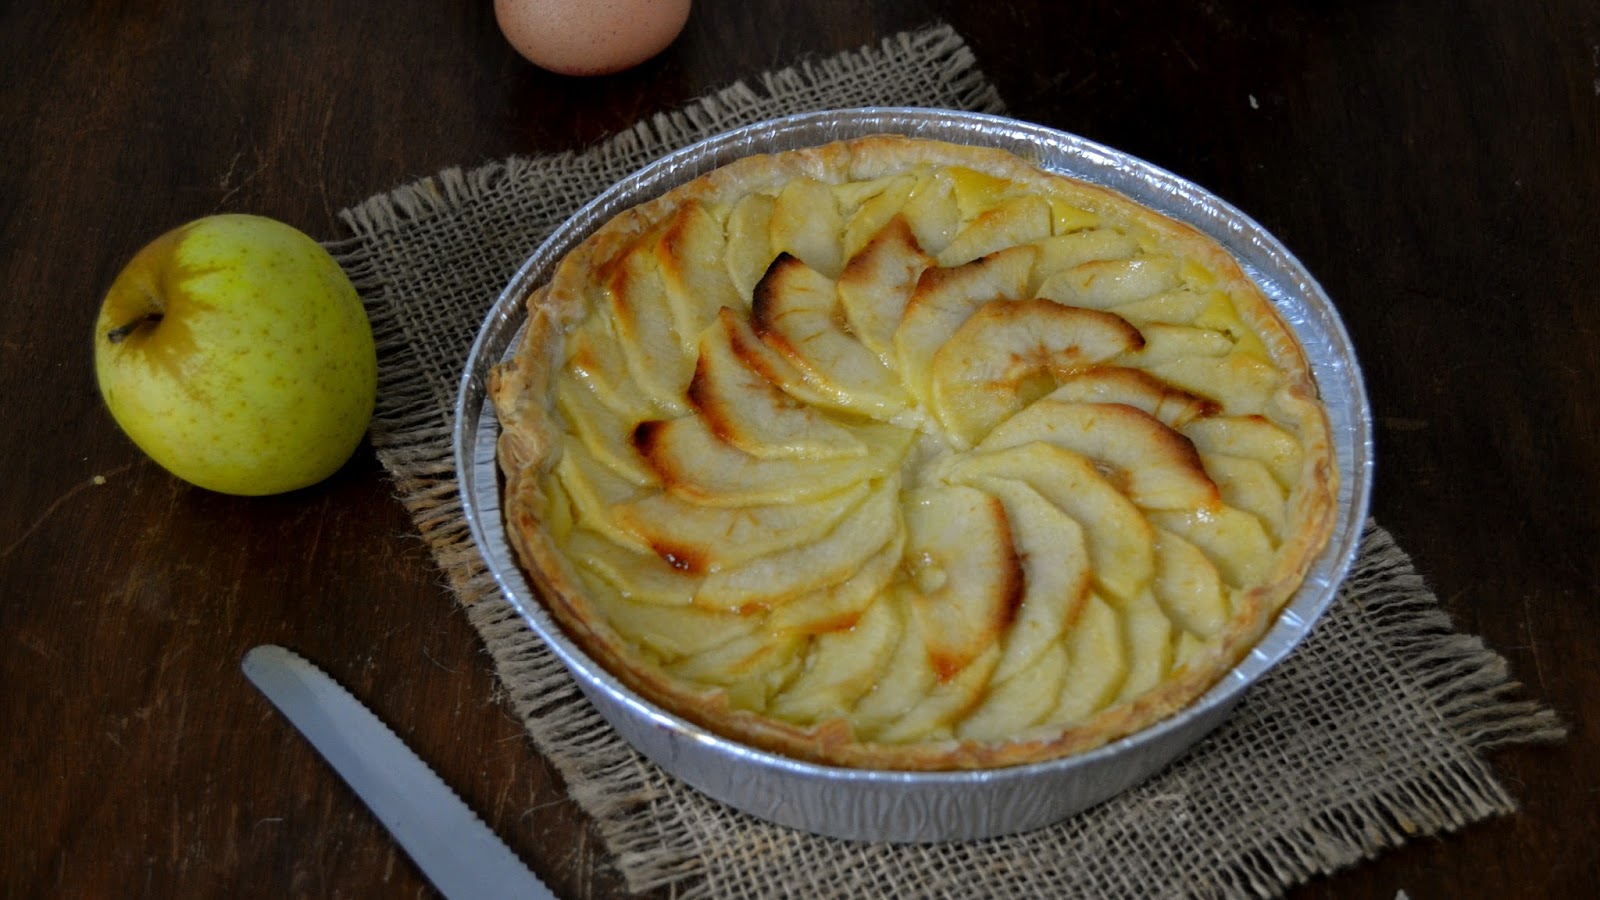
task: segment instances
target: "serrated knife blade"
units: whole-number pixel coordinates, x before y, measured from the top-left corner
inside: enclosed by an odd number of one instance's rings
[[[311,743],[369,807],[440,893],[449,898],[528,898],[555,900],[555,896],[447,785],[388,726],[322,670],[290,650],[274,645],[261,645],[246,652],[241,666],[245,675]]]

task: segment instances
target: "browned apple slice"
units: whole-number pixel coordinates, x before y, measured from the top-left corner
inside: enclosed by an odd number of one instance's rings
[[[1038,195],[1023,195],[1003,200],[977,214],[937,256],[940,266],[958,266],[996,251],[1050,237],[1052,229],[1052,211],[1048,201]]]
[[[1197,452],[1188,439],[1141,410],[1120,404],[1084,404],[1041,399],[996,428],[978,446],[981,451],[998,450],[1038,441],[1071,450],[1092,459],[1136,506],[1146,510],[1214,510],[1222,506],[1218,489],[1206,473]]]
[[[905,508],[908,543],[906,555],[918,593],[913,602],[913,614],[920,620],[932,664],[941,681],[954,677],[987,650],[996,649],[1016,617],[1024,588],[1024,574],[1002,502],[988,493],[967,487],[950,485],[919,488],[906,492]]]
[[[691,604],[702,579],[675,566],[657,554],[642,553],[601,537],[591,532],[581,530],[573,533],[567,546],[568,552],[579,564],[612,585],[624,599],[648,604],[683,607]]]
[[[682,350],[689,355],[694,353],[700,336],[722,307],[743,307],[736,288],[721,262],[724,257],[726,242],[723,226],[697,202],[683,204],[667,222],[655,249],[655,253],[668,305]]]
[[[746,316],[730,316],[722,324],[727,328],[731,350],[744,366],[789,397],[805,405],[833,411],[850,412],[847,408],[841,407],[832,394],[811,384],[806,373],[760,339]]]
[[[935,354],[931,363],[931,397],[942,424],[958,448],[970,447],[993,427],[1062,379],[1142,346],[1143,340],[1137,328],[1111,313],[1065,306],[1047,299],[1022,299],[1017,301],[986,304],[973,313]]]
[[[976,486],[1002,501],[1015,550],[1023,568],[1024,586],[1019,610],[1003,638],[1003,655],[993,676],[996,682],[1008,680],[1034,666],[1080,612],[1090,587],[1090,563],[1082,527],[1061,509],[1024,482],[1005,478],[985,478]],[[1048,712],[1048,707],[1038,710],[1038,717]]]
[[[902,527],[893,537],[874,553],[860,569],[844,582],[799,597],[774,609],[769,616],[769,627],[775,630],[813,634],[849,628],[892,582],[899,572],[905,545],[905,533]]]
[[[885,480],[859,504],[842,512],[832,530],[813,541],[790,546],[750,560],[742,565],[714,572],[707,577],[695,599],[697,605],[728,609],[774,608],[795,598],[840,584],[860,570],[902,527],[898,506],[899,480],[897,476]]]
[[[847,486],[841,492],[808,502],[729,507],[694,504],[668,493],[650,493],[616,507],[614,520],[682,571],[693,573],[709,573],[737,567],[774,552],[810,544],[824,537],[866,498],[870,487],[864,482]]]
[[[751,326],[759,337],[803,373],[810,386],[828,395],[837,406],[882,420],[891,419],[908,405],[909,399],[892,370],[841,325],[835,281],[794,257],[781,253],[757,288],[751,314]]]
[[[645,486],[658,484],[655,475],[645,461],[634,449],[631,443],[631,434],[638,421],[615,411],[601,402],[582,383],[564,378],[557,384],[556,395],[557,407],[578,439],[591,454],[614,472],[636,485]]]
[[[854,336],[889,365],[893,365],[895,357],[893,338],[920,277],[932,262],[921,249],[905,218],[896,214],[848,262],[837,283],[838,299],[846,322]]]
[[[790,254],[829,278],[837,277],[843,266],[842,234],[843,220],[833,193],[827,184],[806,177],[799,177],[789,181],[776,197],[770,224],[771,245],[774,252]]]
[[[889,744],[932,741],[953,738],[955,725],[969,714],[982,700],[1001,653],[999,646],[990,646],[960,670],[936,682],[925,696],[900,717],[876,733],[874,740]]]
[[[1001,251],[959,267],[926,269],[920,277],[894,335],[895,356],[900,374],[913,397],[925,407],[931,407],[931,364],[934,356],[964,322],[985,304],[999,300],[1012,301],[1024,296],[1035,251],[1025,246]]]
[[[1028,485],[1079,524],[1097,591],[1117,597],[1130,597],[1146,587],[1154,572],[1153,549],[1154,535],[1140,510],[1110,482],[1091,459],[1042,440],[994,451],[957,456],[941,470],[940,475],[957,483],[984,485],[996,479],[1014,479]]]
[[[554,469],[554,474],[578,518],[610,540],[643,553],[653,553],[654,549],[616,521],[614,510],[643,496],[645,492],[598,461],[580,444],[569,441]]]
[[[1203,457],[1207,471],[1218,485],[1223,501],[1229,506],[1251,514],[1261,521],[1274,545],[1281,542],[1284,532],[1288,493],[1278,482],[1265,464],[1257,460],[1218,454]]]
[[[621,637],[645,649],[662,661],[668,663],[706,653],[752,635],[760,624],[759,618],[704,610],[692,606],[680,607],[649,603],[623,597],[604,580],[583,571],[580,576],[587,588],[586,597],[595,604],[603,619]]]
[[[1181,283],[1178,263],[1170,257],[1150,256],[1127,259],[1097,259],[1084,262],[1045,278],[1038,287],[1038,295],[1072,305],[1105,309],[1136,301],[1177,288]]]
[[[741,198],[730,211],[725,226],[726,240],[724,252],[724,268],[745,306],[749,306],[755,286],[778,253],[772,246],[771,223],[775,200],[771,196],[755,193]]]
[[[847,715],[856,699],[872,688],[904,631],[900,607],[889,602],[870,605],[850,626],[818,635],[799,674],[772,702],[769,711],[779,718],[806,724]]]
[[[1081,403],[1116,403],[1134,407],[1149,414],[1168,426],[1187,434],[1185,427],[1195,419],[1216,414],[1221,409],[1216,402],[1165,383],[1141,370],[1120,366],[1100,366],[1067,377],[1047,399]]]
[[[865,457],[812,460],[754,457],[718,439],[702,419],[693,416],[666,421],[646,421],[635,428],[632,437],[635,446],[668,491],[691,501],[707,505],[739,506],[788,502],[801,502],[834,494],[855,483],[870,480],[897,466],[914,433],[894,426],[864,426],[856,432],[869,449]]]
[[[761,458],[797,458],[820,459],[866,456],[867,448],[849,429],[825,417],[821,412],[788,396],[749,363],[736,344],[739,313],[724,307],[701,338],[696,372],[688,388],[688,398],[715,435],[743,451]]]

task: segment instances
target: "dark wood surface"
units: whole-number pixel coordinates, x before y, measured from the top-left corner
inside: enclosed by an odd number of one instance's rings
[[[1600,884],[1600,744],[1591,720],[1599,713],[1600,428],[1594,394],[1600,370],[1600,7],[1591,0],[1217,0],[1205,3],[699,0],[684,35],[662,56],[630,72],[586,81],[548,75],[519,60],[498,35],[489,2],[193,2],[0,3],[0,426],[4,475],[0,502],[0,896],[385,897],[426,893],[427,885],[358,801],[238,674],[241,654],[258,642],[286,643],[320,662],[388,719],[565,898],[614,896],[622,885],[592,830],[498,699],[490,664],[367,448],[326,484],[283,497],[238,500],[186,487],[140,456],[101,408],[90,363],[90,328],[105,287],[135,249],[169,227],[204,214],[235,210],[274,216],[323,239],[340,236],[337,209],[447,166],[584,146],[649,114],[768,68],[853,47],[941,18],[958,27],[1015,115],[1107,142],[1207,186],[1255,217],[1299,254],[1337,302],[1365,365],[1377,427],[1376,516],[1411,553],[1460,625],[1499,648],[1528,688],[1568,720],[1572,736],[1557,748],[1510,748],[1492,757],[1522,812],[1402,849],[1294,892],[1296,897],[1570,897]]]

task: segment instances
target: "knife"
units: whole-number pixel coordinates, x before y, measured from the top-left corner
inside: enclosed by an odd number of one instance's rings
[[[530,898],[555,900],[555,896],[483,822],[394,732],[327,674],[300,656],[280,646],[262,645],[245,653],[242,672],[297,728],[362,799],[440,893],[449,898]]]

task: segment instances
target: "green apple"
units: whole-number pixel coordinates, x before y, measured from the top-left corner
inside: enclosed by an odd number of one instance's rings
[[[163,234],[137,253],[113,282],[101,306],[95,329],[95,367],[100,391],[113,418],[138,447],[177,478],[222,493],[259,496],[297,489],[322,481],[348,460],[364,436],[373,412],[376,390],[376,353],[370,323],[353,285],[334,259],[310,237],[283,223],[260,216],[225,214],[200,219]]]

